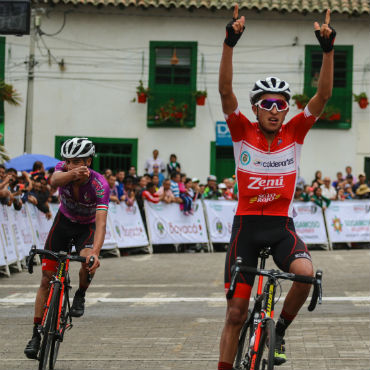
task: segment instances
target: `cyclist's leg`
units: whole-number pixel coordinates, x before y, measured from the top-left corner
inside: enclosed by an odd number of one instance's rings
[[[227,302],[227,306],[226,317],[223,331],[221,337],[220,346],[219,369],[231,369],[236,354],[239,336],[242,326],[247,317],[248,313],[249,299],[255,276],[240,274],[240,282],[237,283],[235,293],[233,298]],[[242,257],[244,262],[252,266],[257,266],[258,252],[257,248],[251,248],[251,231],[248,227],[245,216],[235,216],[233,224],[231,240],[226,256],[225,269],[225,291],[228,289],[231,277],[231,267],[234,265],[236,257]]]
[[[87,266],[85,263],[81,263],[79,274],[79,287],[75,293],[73,301],[70,312],[72,316],[76,317],[80,317],[84,314],[85,294],[90,284],[90,281],[88,280],[89,274],[87,270]],[[76,230],[78,234],[75,237],[75,244],[77,252],[82,256],[86,257],[91,249],[94,239],[95,227],[95,223],[83,225],[79,224],[76,225]],[[91,279],[93,276],[91,273],[90,275]]]
[[[273,252],[275,264],[284,271],[307,276],[313,276],[313,268],[310,254],[305,244],[298,236],[295,231],[293,220],[289,218],[286,222],[285,229],[285,235],[274,248]],[[286,361],[283,338],[286,330],[292,322],[307,299],[311,286],[312,285],[294,282],[291,287],[284,302],[282,310],[276,325],[276,347],[275,360],[278,365]]]
[[[41,337],[38,331],[38,326],[41,324],[44,313],[44,308],[48,297],[50,286],[50,282],[57,269],[57,262],[53,260],[45,259],[42,260],[42,276],[40,286],[36,295],[34,311],[34,323],[33,334],[24,351],[27,357],[35,359],[37,356],[39,350]],[[44,248],[45,249],[56,251],[60,251],[66,243],[67,231],[63,226],[63,218],[60,213],[58,213],[49,232]]]

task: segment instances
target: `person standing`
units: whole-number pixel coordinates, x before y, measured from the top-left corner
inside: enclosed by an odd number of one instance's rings
[[[148,158],[145,163],[144,170],[145,173],[153,173],[153,167],[155,164],[159,166],[160,172],[164,172],[165,170],[165,165],[163,161],[158,157],[159,155],[159,151],[156,149],[154,149],[153,152],[153,156],[152,158]]]
[[[234,149],[239,193],[236,214],[234,218],[231,239],[225,262],[225,292],[229,288],[232,268],[238,255],[250,266],[257,267],[259,251],[268,244],[271,248],[274,260],[281,270],[313,277],[313,268],[310,254],[306,246],[296,233],[293,221],[293,198],[298,174],[300,151],[306,134],[320,116],[332,93],[333,83],[334,57],[333,45],[336,33],[330,25],[330,10],[327,10],[324,24],[314,23],[315,34],[323,50],[322,64],[316,93],[310,100],[304,111],[295,116],[287,123],[283,124],[289,109],[289,103],[292,94],[288,83],[276,77],[268,77],[257,81],[250,92],[250,102],[257,121],[252,123],[240,111],[237,99],[233,91],[233,50],[245,29],[245,16],[238,17],[238,5],[235,5],[233,18],[227,25],[219,73],[219,90],[223,110],[232,138]],[[247,317],[249,301],[254,279],[250,274],[241,274],[241,279],[236,285],[234,297],[227,301],[226,318],[220,342],[218,370],[232,370],[236,353],[240,330]],[[286,361],[284,342],[285,331],[292,322],[308,297],[310,286],[294,282],[286,298],[276,326],[275,364],[280,365]],[[279,166],[268,166],[275,162],[279,162]]]

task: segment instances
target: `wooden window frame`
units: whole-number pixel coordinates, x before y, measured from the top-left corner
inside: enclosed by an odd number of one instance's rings
[[[197,42],[173,41],[150,41],[149,74],[149,82],[150,96],[148,100],[147,115],[147,127],[175,127],[190,128],[195,126],[196,122],[196,107],[195,98],[192,93],[196,91],[197,71]],[[191,74],[189,86],[161,84],[156,84],[155,79],[156,57],[155,49],[159,47],[182,48],[191,48]],[[177,94],[181,94],[187,98],[178,98],[184,101],[188,106],[188,118],[181,124],[174,122],[162,122],[155,120],[156,114],[155,115],[156,110],[160,108],[163,103],[170,100],[171,96],[177,97]]]
[[[340,93],[342,89],[342,95],[346,97],[341,101],[344,101],[347,115],[336,122],[331,122],[320,120],[317,121],[313,127],[315,129],[350,129],[352,125],[352,105],[353,99],[352,95],[353,81],[353,45],[335,45],[335,51],[347,51],[346,62],[346,79],[347,83],[345,88],[333,88],[333,94],[327,105],[333,104]],[[316,91],[316,87],[311,87],[312,53],[314,51],[322,51],[319,45],[305,45],[305,62],[304,85],[304,93],[310,97],[313,96]],[[340,107],[340,102],[338,104]]]

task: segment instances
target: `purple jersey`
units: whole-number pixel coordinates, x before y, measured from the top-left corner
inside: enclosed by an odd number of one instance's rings
[[[59,209],[64,215],[72,221],[83,224],[87,224],[95,222],[95,215],[97,210],[103,210],[108,211],[109,201],[109,193],[110,191],[108,183],[102,175],[90,169],[90,177],[87,183],[80,186],[79,189],[78,201],[74,199],[73,194],[72,183],[59,187],[59,191],[61,203]],[[55,166],[55,171],[67,172],[66,166],[65,162],[60,162]]]

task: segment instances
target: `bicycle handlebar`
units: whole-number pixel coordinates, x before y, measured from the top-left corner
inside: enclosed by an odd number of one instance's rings
[[[297,274],[283,272],[279,270],[270,270],[260,269],[253,267],[243,265],[242,258],[238,257],[236,263],[233,267],[232,276],[229,289],[226,295],[227,299],[231,299],[234,295],[237,279],[241,272],[250,274],[259,275],[270,277],[274,279],[282,279],[294,281],[307,284],[312,284],[314,288],[310,303],[308,307],[309,312],[315,309],[317,302],[322,303],[322,270],[317,270],[315,277],[311,277],[302,275],[295,275]]]
[[[85,263],[86,261],[86,257],[79,256],[75,256],[68,254],[65,252],[57,252],[46,250],[36,249],[35,245],[34,244],[31,248],[28,258],[27,263],[28,271],[31,275],[33,272],[33,263],[35,255],[37,254],[45,256],[54,260],[60,261],[65,259],[69,259],[71,261],[75,261]],[[91,267],[94,263],[94,258],[92,255],[89,260],[88,266]]]

